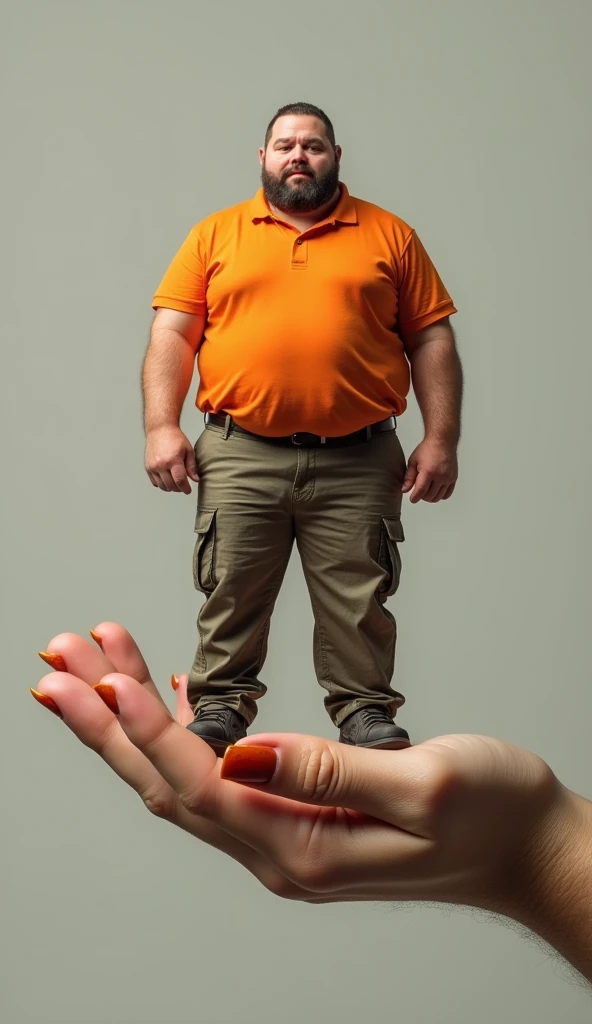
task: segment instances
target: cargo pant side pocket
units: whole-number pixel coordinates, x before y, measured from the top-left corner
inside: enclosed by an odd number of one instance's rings
[[[399,544],[405,541],[405,537],[402,523],[400,515],[382,517],[380,545],[378,561],[385,574],[384,580],[379,590],[379,596],[381,600],[385,600],[396,592],[399,586],[402,566],[401,556],[399,550]]]
[[[210,594],[216,587],[216,521],[217,509],[201,510],[197,512],[194,530],[196,534],[193,556],[193,578],[195,588],[205,594]]]

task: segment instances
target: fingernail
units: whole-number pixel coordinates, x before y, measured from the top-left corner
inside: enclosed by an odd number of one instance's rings
[[[102,642],[103,644],[102,639],[98,633],[97,633],[92,629],[89,630],[90,634],[92,638],[102,650],[103,649]]]
[[[115,689],[111,684],[101,683],[93,685],[93,688],[107,706],[115,715],[119,715],[119,706]]]
[[[221,766],[221,778],[238,782],[247,782],[260,784],[269,782],[274,774],[277,764],[277,754],[274,748],[259,746],[234,746],[227,747]]]
[[[38,653],[39,657],[43,660],[55,670],[58,671],[67,671],[67,668],[65,660],[61,654],[43,651]]]
[[[63,717],[61,712],[57,704],[50,696],[41,693],[30,687],[30,692],[37,701],[60,718]]]
[[[171,677],[171,685],[174,691],[178,690],[179,686],[179,681],[178,677],[174,674],[172,674]]]

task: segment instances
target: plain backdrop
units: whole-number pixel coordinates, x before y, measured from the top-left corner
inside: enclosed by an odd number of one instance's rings
[[[169,676],[192,663],[198,602],[191,576],[195,498],[154,490],[144,472],[139,376],[151,320],[150,299],[169,261],[192,225],[209,213],[252,196],[259,185],[257,153],[268,120],[283,103],[305,99],[328,110],[343,148],[342,177],[352,193],[391,209],[416,228],[458,306],[454,321],[467,379],[460,484],[452,502],[405,508],[404,582],[392,606],[400,624],[397,682],[408,698],[399,718],[417,740],[448,732],[481,731],[533,749],[575,790],[592,796],[590,740],[591,416],[590,263],[590,4],[582,0],[413,0],[238,2],[92,0],[2,3],[1,319],[2,507],[2,880],[0,1014],[3,1024],[205,1024],[382,1020],[418,1022],[579,1024],[590,1019],[590,998],[548,952],[494,919],[435,907],[350,904],[320,907],[281,902],[236,864],[147,813],[138,798],[28,694],[46,670],[36,655],[58,631],[86,632],[104,618],[120,621],[134,634],[170,701]],[[334,736],[311,665],[312,620],[299,564],[293,561],[274,618],[258,727]],[[421,439],[421,421],[414,402],[399,426],[407,453]],[[203,427],[194,400],[195,377],[181,423],[193,441]]]

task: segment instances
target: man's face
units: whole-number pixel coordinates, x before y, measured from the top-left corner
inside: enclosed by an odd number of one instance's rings
[[[340,147],[333,147],[327,136],[324,123],[311,116],[288,115],[278,119],[274,124],[273,133],[266,150],[260,149],[261,179],[264,193],[269,203],[283,212],[293,214],[313,212],[328,203],[336,192],[339,180]]]

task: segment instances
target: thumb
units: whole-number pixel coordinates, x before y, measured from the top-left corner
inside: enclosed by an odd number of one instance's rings
[[[397,751],[373,750],[355,747],[313,736],[290,734],[262,734],[251,736],[228,748],[222,762],[220,777],[303,803],[352,809],[412,831],[418,819],[413,807],[413,781],[417,776],[415,748],[411,747]]]
[[[408,464],[402,487],[402,492],[407,493],[414,485],[418,475],[418,469],[416,461],[411,457]]]
[[[190,447],[187,452],[185,458],[185,467],[187,475],[196,482],[199,482],[199,477],[197,471],[194,450]]]

